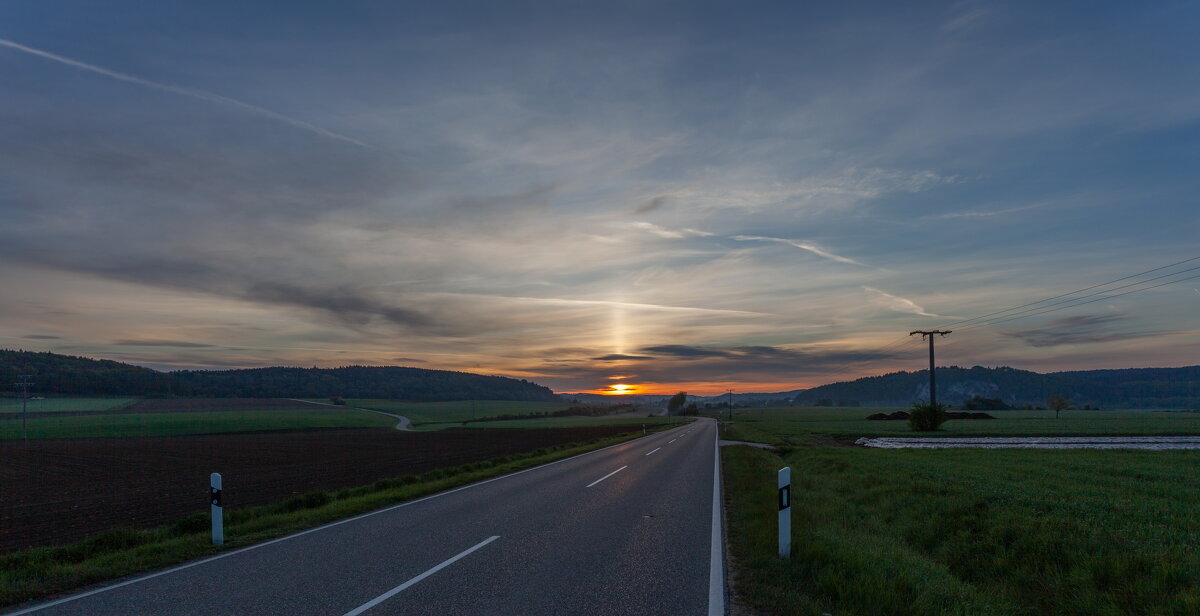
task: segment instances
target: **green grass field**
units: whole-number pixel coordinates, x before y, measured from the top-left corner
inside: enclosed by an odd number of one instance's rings
[[[347,406],[373,409],[401,415],[409,418],[413,422],[412,429],[423,430],[436,430],[460,425],[465,420],[502,415],[550,412],[566,408],[568,404],[561,402],[489,401],[491,400],[439,402],[409,402],[381,399],[346,399]]]
[[[910,615],[1031,614],[1200,614],[1200,451],[979,450],[880,450],[841,446],[846,440],[832,437],[913,434],[904,422],[867,421],[860,418],[881,409],[786,409],[742,412],[726,437],[786,444],[777,452],[740,447],[722,449],[735,591],[753,610],[774,614]],[[992,412],[1005,419],[948,421],[941,435],[1200,434],[1200,418],[1193,414],[1152,412],[1065,412],[1059,421],[1047,412]],[[793,558],[784,561],[776,557],[775,473],[783,465],[793,468]]]
[[[560,417],[514,420],[506,420],[470,423],[464,427],[471,429],[510,428],[552,428],[620,425],[639,426],[643,425],[651,426],[675,423],[684,423],[686,419],[678,417],[648,417],[640,415],[622,415],[595,417]]]
[[[32,399],[28,400],[28,412],[69,412],[92,411],[105,411],[123,408],[135,402],[137,398],[54,398]],[[18,398],[1,398],[0,403],[0,413],[9,412],[22,412],[22,400]]]
[[[739,570],[737,592],[755,608],[773,613],[862,615],[1039,614],[1103,615],[1200,614],[1200,452],[972,450],[894,451],[802,446],[781,458],[771,452],[742,447],[724,449],[732,551]],[[793,559],[785,561],[775,557],[775,471],[785,464],[793,468]]]
[[[28,423],[28,438],[140,437],[292,429],[351,427],[392,427],[396,422],[388,416],[348,409],[313,408],[297,410],[231,411],[127,414],[29,418]],[[0,439],[20,439],[22,434],[21,419],[0,421]]]
[[[991,411],[994,420],[948,420],[939,432],[920,434],[924,436],[982,436],[1121,435],[1200,435],[1200,413],[1149,411],[1062,411],[1060,419],[1055,419],[1053,411]],[[864,418],[876,412],[888,413],[907,409],[889,408],[845,407],[827,408],[783,407],[760,409],[742,409],[731,432],[731,438],[771,443],[797,442],[807,436],[823,435],[842,436],[896,436],[913,435],[906,421],[871,421]]]

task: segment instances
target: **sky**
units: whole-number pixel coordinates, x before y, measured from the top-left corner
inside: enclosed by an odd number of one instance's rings
[[[0,0],[0,347],[107,358],[162,369],[291,366],[400,365],[514,376],[567,392],[782,391],[928,365],[926,346],[907,332],[932,329],[1200,256],[1200,5],[1188,2],[351,2],[135,2],[124,0]],[[992,324],[968,323],[939,341],[938,365],[1004,365],[1040,371],[1200,364],[1200,283],[1196,260],[1134,280],[1181,272],[1164,286]]]

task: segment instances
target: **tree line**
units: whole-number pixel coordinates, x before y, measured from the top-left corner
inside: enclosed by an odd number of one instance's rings
[[[525,380],[460,372],[401,367],[350,366],[337,368],[308,368],[280,367],[210,371],[196,370],[162,372],[109,360],[101,360],[42,352],[0,350],[0,391],[14,396],[20,375],[30,375],[35,384],[30,390],[39,394],[80,395],[114,395],[148,397],[243,397],[262,398],[295,397],[329,398],[334,397],[399,399],[413,401],[446,401],[476,399],[529,401],[554,401],[558,399],[550,389]]]

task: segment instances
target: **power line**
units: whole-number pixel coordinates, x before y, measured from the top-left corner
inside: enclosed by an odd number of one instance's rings
[[[1123,285],[1081,296],[1056,302],[1037,308],[1028,308],[1019,312],[1003,315],[1004,312],[1009,312],[1014,309],[992,313],[994,315],[1002,315],[995,319],[987,319],[983,322],[970,325],[962,329],[968,329],[982,324],[986,324],[990,322],[1001,322],[1018,318],[1022,318],[1022,315],[1029,316],[1033,316],[1033,314],[1042,314],[1046,312],[1045,308],[1069,304],[1063,308],[1066,308],[1091,302],[1078,302],[1081,300],[1106,294],[1122,289],[1139,286],[1154,281],[1175,276],[1193,271],[1200,270],[1200,266],[1190,268],[1144,280]],[[957,322],[960,323],[967,323],[971,321],[979,321],[986,317],[978,317],[973,319]],[[1177,282],[1191,279],[1190,277],[1173,282]],[[1111,295],[1110,297],[1115,297],[1118,295]],[[1145,287],[1147,289],[1156,287]],[[1141,290],[1146,289],[1138,289],[1133,292]]]
[[[1190,277],[1166,282],[1151,286],[1097,298],[1086,301],[1032,313],[1009,317],[975,324],[964,327],[961,331],[969,330],[975,328],[1048,313],[1071,308],[1110,299],[1174,284],[1200,278],[1200,274]]]
[[[1200,256],[1198,256],[1130,275],[1107,282],[1094,285],[1040,300],[1004,309],[976,317],[945,324],[940,327],[947,327],[976,321],[1009,312],[1077,294],[1086,291],[1103,287],[1119,282],[1193,261],[1200,260]],[[1200,268],[1191,268],[1163,276],[1167,277]],[[1107,292],[1116,289],[1110,289],[1102,292]]]

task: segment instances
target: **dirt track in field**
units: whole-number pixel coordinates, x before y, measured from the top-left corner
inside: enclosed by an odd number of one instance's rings
[[[0,552],[70,542],[116,526],[146,528],[171,523],[191,513],[208,511],[209,473],[222,472],[226,507],[263,505],[315,490],[328,490],[369,484],[379,479],[423,472],[528,451],[551,445],[588,440],[629,431],[627,425],[563,429],[489,430],[456,430],[437,432],[404,432],[388,429],[345,429],[141,438],[63,439],[0,442]]]

